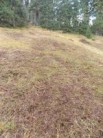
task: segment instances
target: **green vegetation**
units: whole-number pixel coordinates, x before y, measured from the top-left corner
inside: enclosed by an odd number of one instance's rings
[[[30,24],[41,26],[45,28],[51,29],[54,30],[62,30],[65,32],[71,32],[83,34],[89,38],[91,38],[92,34],[92,33],[97,34],[103,35],[103,1],[99,0],[98,1],[94,0],[4,0],[6,1],[2,0],[0,2],[0,25],[3,26],[11,26],[15,27],[18,26],[22,26]],[[92,25],[89,23],[92,22]]]
[[[26,13],[24,8],[20,1],[21,0],[10,0],[12,1],[8,0],[3,1],[5,0],[2,1],[2,0],[0,2],[0,25],[3,26],[10,26],[8,27],[13,26],[13,27],[20,26],[24,26],[26,23]]]

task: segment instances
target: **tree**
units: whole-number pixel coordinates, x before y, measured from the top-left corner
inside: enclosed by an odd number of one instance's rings
[[[26,13],[24,7],[22,6],[22,2],[19,0],[10,0],[12,1],[8,0],[2,1],[4,0],[0,1],[0,23],[3,27],[3,25],[7,26],[11,26],[15,27],[16,26],[20,26],[25,25],[26,21],[27,17],[26,19]]]
[[[0,0],[0,25],[3,26],[13,26],[13,27],[26,25],[29,23],[51,29],[62,30],[68,32],[73,32],[80,33],[88,37],[92,37],[89,35],[93,34],[91,32],[95,33],[102,34],[103,26],[103,1],[101,0]],[[90,22],[91,18],[92,18],[95,17],[95,19],[91,28]]]
[[[95,16],[95,20],[94,20],[92,28],[92,32],[99,35],[103,35],[103,1],[101,0],[94,0],[94,4],[93,2],[94,6]]]

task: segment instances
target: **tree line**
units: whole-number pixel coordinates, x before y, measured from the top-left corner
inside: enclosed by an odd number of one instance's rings
[[[92,32],[93,33],[96,34],[103,35],[103,0],[0,0],[0,26],[6,26],[10,27],[23,26],[30,24],[36,25],[55,30],[62,30],[65,32],[74,32],[82,34],[88,36],[86,37],[91,37]]]

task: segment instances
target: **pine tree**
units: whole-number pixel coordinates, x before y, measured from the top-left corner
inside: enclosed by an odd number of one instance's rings
[[[8,0],[4,0],[6,1],[0,1],[0,24],[3,25],[16,27],[14,26],[20,26],[25,25],[26,21],[26,13],[21,1],[19,0],[10,0],[12,1]]]

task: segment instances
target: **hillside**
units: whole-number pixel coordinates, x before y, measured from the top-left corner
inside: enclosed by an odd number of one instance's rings
[[[14,29],[0,28],[0,138],[103,138],[103,37],[96,37],[95,40],[89,40],[84,37],[79,35],[67,34],[63,34],[60,32],[54,32],[39,28],[31,27],[32,28],[20,29]]]

